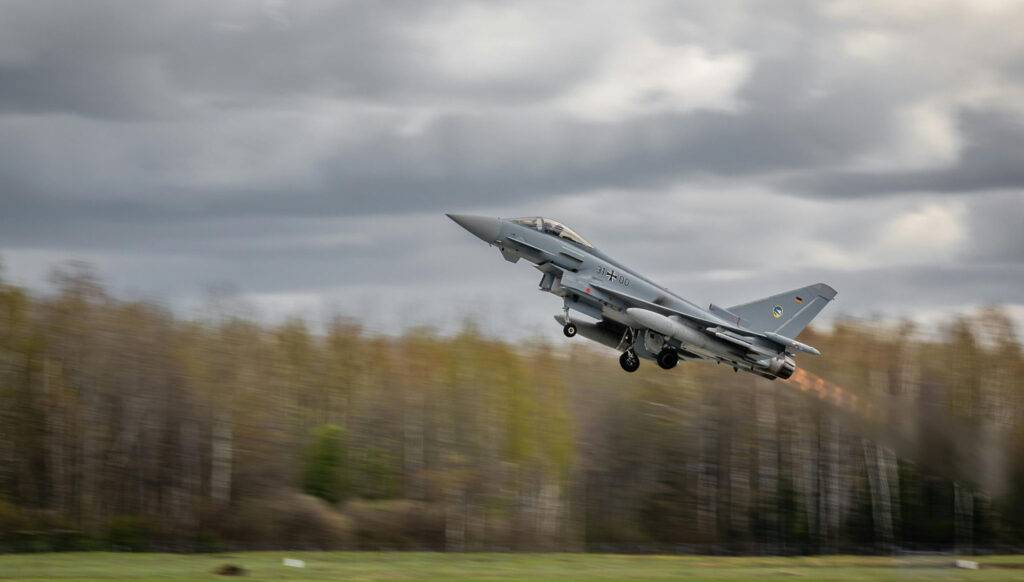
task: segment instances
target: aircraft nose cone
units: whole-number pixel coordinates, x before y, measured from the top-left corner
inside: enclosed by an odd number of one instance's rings
[[[500,233],[501,223],[499,219],[495,218],[475,215],[453,214],[445,214],[452,220],[488,244],[493,244],[497,239]]]

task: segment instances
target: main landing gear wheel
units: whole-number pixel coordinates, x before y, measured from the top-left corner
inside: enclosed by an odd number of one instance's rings
[[[679,358],[678,353],[673,350],[662,350],[657,357],[657,362],[660,367],[667,370],[673,368],[678,364]]]
[[[633,373],[639,368],[640,362],[639,358],[631,348],[622,354],[619,359],[620,366],[627,372]]]
[[[574,337],[577,333],[577,328],[573,322],[567,322],[563,328],[563,332],[565,336],[570,338]]]

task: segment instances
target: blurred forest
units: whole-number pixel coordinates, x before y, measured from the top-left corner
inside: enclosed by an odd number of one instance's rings
[[[451,337],[420,328],[396,337],[372,333],[341,317],[316,334],[300,319],[273,326],[214,307],[205,317],[185,321],[159,305],[112,298],[88,269],[70,268],[54,274],[54,292],[43,295],[0,283],[0,550],[122,549],[189,550],[300,548],[786,553],[1012,549],[1024,545],[1024,357],[1010,319],[996,309],[951,319],[939,333],[922,334],[910,326],[843,320],[827,333],[809,329],[800,339],[820,348],[825,356],[798,358],[810,372],[776,383],[709,364],[684,364],[669,373],[648,363],[632,376],[621,371],[614,354],[584,340],[510,342],[480,335],[471,324]]]

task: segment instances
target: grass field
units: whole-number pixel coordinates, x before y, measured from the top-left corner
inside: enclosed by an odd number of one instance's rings
[[[0,581],[56,580],[63,581],[125,580],[162,582],[237,579],[212,573],[225,564],[241,565],[248,573],[242,580],[374,581],[378,580],[469,581],[556,580],[563,581],[610,580],[757,580],[784,577],[800,577],[810,580],[872,580],[1024,580],[1024,556],[1003,556],[975,558],[983,567],[976,571],[951,568],[954,558],[937,556],[899,558],[843,556],[789,558],[670,556],[635,556],[600,554],[479,554],[320,552],[245,552],[225,554],[176,555],[172,554],[78,553],[0,555]],[[285,567],[281,562],[284,557],[305,560],[306,568]]]

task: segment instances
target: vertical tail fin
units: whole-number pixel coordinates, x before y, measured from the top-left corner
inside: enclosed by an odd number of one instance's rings
[[[766,298],[727,308],[730,313],[738,316],[745,327],[758,331],[771,331],[790,338],[795,338],[810,322],[837,294],[836,290],[823,282],[777,294]]]

